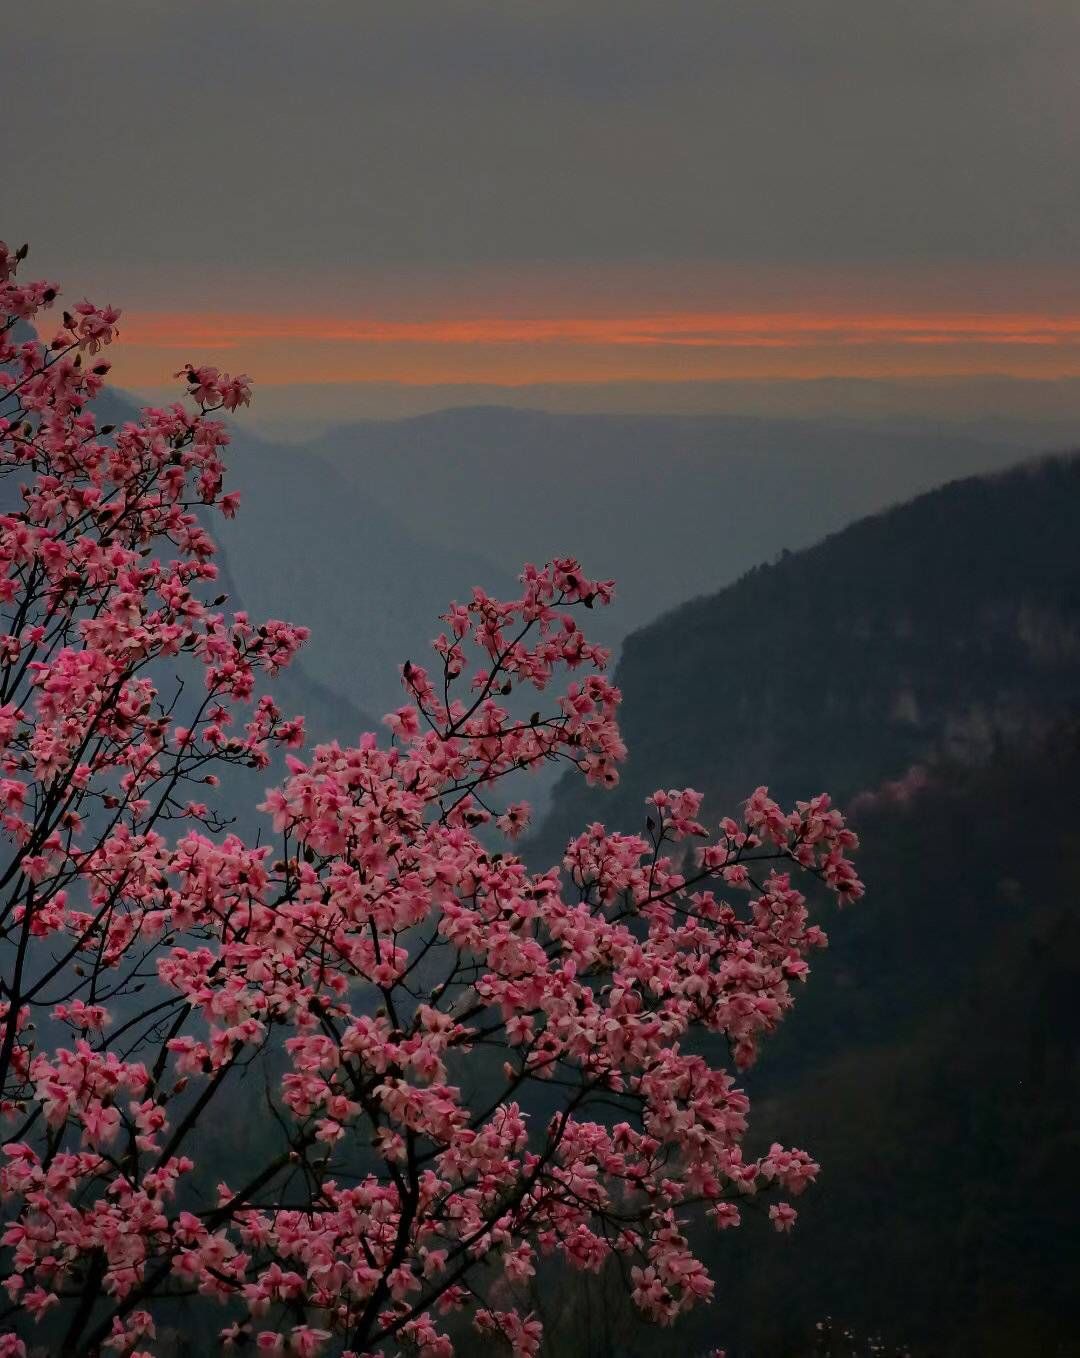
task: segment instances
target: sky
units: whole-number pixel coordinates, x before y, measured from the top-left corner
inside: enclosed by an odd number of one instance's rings
[[[52,0],[5,13],[0,151],[5,168],[0,235],[31,242],[35,270],[124,311],[115,377],[134,390],[156,390],[188,359],[242,369],[307,410],[359,391],[396,392],[399,409],[429,408],[435,392],[588,392],[590,403],[672,404],[672,392],[806,390],[824,381],[914,384],[1071,383],[1080,377],[1080,80],[1080,5],[1072,0],[329,0]]]

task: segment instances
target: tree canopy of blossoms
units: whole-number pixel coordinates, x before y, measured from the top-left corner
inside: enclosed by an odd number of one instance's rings
[[[526,1300],[536,1268],[619,1266],[642,1314],[664,1324],[712,1295],[714,1283],[688,1243],[687,1222],[696,1210],[726,1231],[757,1201],[783,1232],[819,1168],[805,1151],[774,1146],[758,1159],[743,1153],[749,1105],[733,1074],[701,1053],[722,1050],[742,1070],[790,1007],[811,951],[826,942],[798,885],[820,881],[844,902],[862,894],[848,856],[857,841],[824,795],[782,811],[759,787],[736,818],[708,821],[694,790],[655,792],[639,835],[588,825],[549,872],[533,873],[510,847],[529,810],[504,791],[522,770],[562,759],[593,784],[613,784],[623,752],[605,652],[585,639],[576,619],[613,595],[568,558],[522,572],[520,597],[500,602],[480,590],[447,611],[430,667],[402,666],[403,700],[383,735],[305,749],[303,724],[256,690],[302,646],[304,628],[221,612],[207,512],[235,513],[238,498],[223,489],[224,412],[248,404],[249,382],[205,366],[182,371],[188,399],[112,429],[94,418],[119,313],[81,301],[46,330],[57,286],[17,280],[23,254],[0,246],[0,877],[1,1358],[22,1356],[41,1334],[54,1354],[151,1354],[170,1297],[210,1312],[214,1349],[247,1343],[268,1354],[449,1354],[474,1330],[519,1356],[538,1353],[543,1333]],[[262,802],[267,831],[246,843],[209,803],[228,765],[265,769],[284,758],[288,771]],[[241,1157],[221,1139],[236,1136],[238,1100],[253,1131]],[[512,690],[534,691],[538,712],[516,718]],[[215,1158],[243,1168],[220,1180]]]

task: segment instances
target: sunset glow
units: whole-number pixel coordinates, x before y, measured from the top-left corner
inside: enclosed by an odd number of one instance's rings
[[[206,361],[228,361],[257,371],[262,383],[388,381],[410,384],[710,380],[730,377],[917,376],[1001,374],[1048,377],[1080,375],[1080,315],[1009,312],[707,311],[612,315],[461,315],[418,318],[245,312],[137,312],[121,327],[122,344],[115,352],[119,380],[135,386],[160,384],[177,360],[196,353]]]

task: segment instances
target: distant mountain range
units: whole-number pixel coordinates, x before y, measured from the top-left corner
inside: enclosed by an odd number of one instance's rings
[[[230,486],[241,492],[242,510],[235,522],[213,524],[234,602],[256,614],[305,623],[313,632],[288,689],[305,682],[313,731],[351,740],[361,711],[368,726],[403,699],[398,670],[403,660],[424,658],[444,607],[480,583],[493,592],[513,592],[522,563],[568,553],[618,580],[618,603],[590,620],[596,638],[616,648],[626,633],[710,584],[725,584],[757,561],[808,542],[855,517],[959,469],[994,467],[1015,457],[1008,447],[955,434],[938,445],[929,429],[894,430],[864,425],[713,417],[563,416],[479,407],[408,420],[353,424],[298,446],[254,438],[236,418],[228,457]],[[134,405],[121,393],[106,395],[99,416],[110,423],[133,417]],[[552,779],[539,779],[530,791],[541,804]]]
[[[387,507],[416,537],[459,550],[463,544],[516,571],[523,561],[575,554],[592,572],[616,578],[620,596],[609,617],[612,633],[621,636],[688,598],[720,587],[783,550],[807,546],[845,523],[957,476],[999,468],[1016,462],[1017,452],[990,441],[932,428],[897,429],[862,422],[806,421],[718,416],[559,415],[483,406],[403,420],[352,424],[317,439],[309,446],[364,494]]]
[[[566,416],[497,408],[472,408],[401,420],[349,424],[300,444],[281,445],[252,437],[238,418],[230,457],[231,483],[241,491],[244,510],[223,536],[239,590],[253,611],[275,613],[308,623],[314,632],[303,661],[313,675],[377,716],[400,701],[399,665],[424,653],[445,605],[480,583],[493,592],[511,590],[523,562],[575,554],[592,571],[617,579],[617,603],[592,620],[597,639],[616,647],[627,633],[696,594],[728,584],[755,563],[809,544],[856,518],[959,474],[996,469],[1016,460],[1016,448],[957,432],[833,421],[792,421],[726,417]]]

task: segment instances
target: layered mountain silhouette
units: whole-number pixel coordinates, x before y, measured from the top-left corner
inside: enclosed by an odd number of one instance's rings
[[[524,561],[576,555],[591,573],[617,579],[617,603],[593,623],[605,641],[615,640],[689,598],[727,585],[750,567],[787,549],[804,548],[850,521],[958,476],[1001,468],[1017,461],[1017,450],[954,426],[898,427],[865,421],[793,420],[726,416],[566,415],[479,406],[395,421],[367,421],[338,428],[306,444],[366,497],[382,505],[415,537],[459,552],[464,545],[516,573]]]
[[[242,511],[234,523],[214,525],[238,597],[250,612],[308,624],[312,634],[301,660],[304,672],[349,703],[377,717],[401,701],[400,664],[424,657],[446,605],[480,585],[494,593],[513,593],[522,563],[575,554],[592,571],[617,578],[617,602],[591,619],[594,638],[617,648],[626,634],[703,589],[727,585],[757,562],[805,545],[857,517],[962,472],[1000,468],[1016,459],[1014,446],[951,429],[850,422],[721,417],[557,415],[484,406],[410,419],[351,423],[302,443],[280,444],[253,435],[242,414],[230,422],[229,485],[241,493]],[[135,401],[122,393],[108,393],[99,405],[99,419],[113,423],[134,416]]]
[[[514,570],[494,564],[465,538],[456,547],[417,538],[377,497],[309,450],[264,443],[239,432],[229,452],[229,480],[241,493],[241,511],[224,536],[238,590],[252,612],[304,623],[312,632],[303,654],[304,667],[323,684],[377,716],[404,702],[399,670],[404,660],[426,661],[430,640],[443,629],[438,617],[454,598],[468,598],[475,585],[484,584],[494,592],[514,589]],[[412,493],[426,493],[418,481]]]
[[[575,554],[590,570],[617,578],[617,603],[589,618],[595,639],[617,648],[627,633],[706,587],[724,586],[759,561],[810,543],[851,520],[959,473],[996,468],[1015,460],[1014,449],[960,432],[854,423],[700,417],[562,416],[500,408],[473,408],[402,420],[352,423],[298,445],[279,445],[250,435],[242,417],[233,423],[229,482],[242,492],[242,513],[223,535],[239,594],[253,611],[305,622],[313,631],[302,662],[314,677],[377,717],[401,701],[399,668],[404,659],[423,660],[445,606],[480,585],[494,593],[513,592],[522,563]]]

